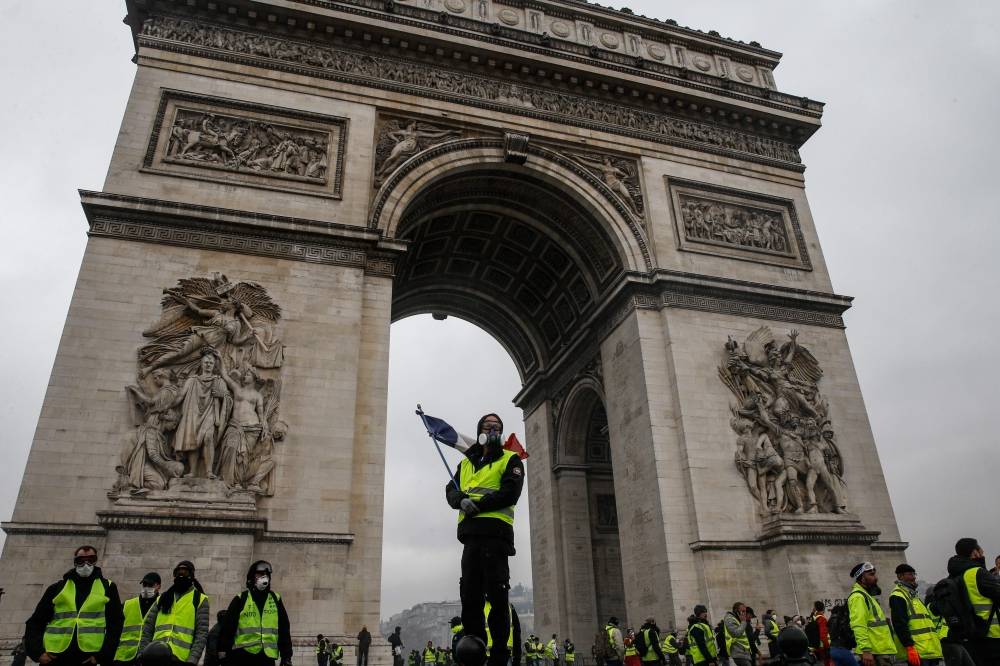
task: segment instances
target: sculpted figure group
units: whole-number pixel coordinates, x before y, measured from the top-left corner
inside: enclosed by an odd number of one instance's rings
[[[789,245],[783,220],[779,213],[726,204],[709,200],[699,200],[685,197],[681,210],[686,238],[690,240],[699,240],[717,242],[735,246],[784,252],[788,251]]]
[[[273,333],[281,312],[262,287],[253,283],[232,283],[223,275],[215,273],[211,279],[195,278],[181,280],[177,288],[164,291],[163,315],[144,335],[153,340],[139,350],[138,384],[125,387],[137,426],[123,452],[113,493],[139,495],[168,488],[173,478],[221,479],[231,491],[243,490],[260,495],[273,495],[274,442],[283,440],[288,428],[278,416],[281,387],[280,372],[285,348]]]
[[[737,434],[736,464],[762,514],[799,513],[846,513],[846,488],[843,481],[843,467],[826,400],[819,393],[818,384],[823,374],[815,357],[798,343],[798,333],[792,330],[784,344],[778,342],[768,327],[762,327],[749,335],[742,345],[730,337],[726,344],[727,362],[719,368],[720,378],[739,400],[734,409],[730,425]]]

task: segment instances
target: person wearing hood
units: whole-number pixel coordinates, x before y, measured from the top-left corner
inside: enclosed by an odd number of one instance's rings
[[[854,567],[849,575],[855,580],[847,601],[850,617],[850,623],[856,642],[855,653],[860,656],[861,666],[892,666],[897,652],[891,629],[883,611],[875,597],[882,593],[878,585],[878,578],[875,566],[869,562],[863,562]]]
[[[186,560],[178,563],[173,572],[173,585],[156,600],[145,616],[138,651],[141,659],[146,648],[154,643],[162,643],[168,646],[174,658],[179,661],[195,665],[199,662],[206,646],[210,620],[209,599],[195,576],[195,568],[192,562]]]
[[[283,665],[290,665],[293,654],[289,619],[279,594],[273,591],[271,587],[273,572],[272,565],[260,559],[251,565],[246,576],[246,590],[233,598],[228,607],[227,614],[220,633],[219,642],[220,656],[224,656],[229,664],[264,666],[272,666],[279,657]]]
[[[24,643],[27,655],[31,660],[44,666],[56,661],[61,665],[76,666],[82,664],[111,666],[121,634],[123,617],[121,600],[116,585],[104,577],[98,564],[98,552],[93,546],[85,545],[76,549],[73,558],[73,568],[66,572],[61,580],[48,587],[25,625]]]
[[[149,611],[158,598],[161,586],[161,578],[157,572],[149,572],[141,579],[138,596],[125,601],[123,607],[124,619],[122,632],[114,659],[116,665],[132,664],[136,659],[142,630],[142,626]]]
[[[640,652],[640,659],[643,665],[658,665],[662,666],[666,661],[662,648],[659,633],[659,629],[653,617],[646,619],[644,623],[640,628],[640,635],[642,639],[642,652]]]
[[[687,652],[694,666],[718,666],[718,649],[713,630],[709,622],[709,616],[707,607],[701,604],[694,606],[693,614],[689,619],[689,623],[687,639]]]
[[[906,656],[908,666],[939,666],[943,657],[941,642],[931,615],[917,594],[916,571],[910,564],[902,563],[895,568],[897,580],[889,599],[892,626],[897,643],[897,653]]]
[[[985,552],[974,538],[961,538],[955,545],[955,555],[947,562],[948,577],[959,579],[963,582],[975,614],[980,618],[982,626],[986,627],[985,636],[970,637],[967,641],[966,648],[978,666],[995,666],[1000,663],[1000,578],[990,573],[986,568]]]
[[[732,661],[738,666],[752,666],[749,634],[750,630],[750,624],[747,617],[746,606],[743,602],[736,602],[730,611],[725,614],[723,622],[725,641],[728,654]]]
[[[461,616],[465,634],[478,637],[485,643],[487,638],[483,609],[487,601],[495,608],[507,608],[509,604],[509,557],[514,555],[514,510],[522,491],[524,478],[524,468],[518,454],[503,449],[501,439],[503,424],[498,415],[491,413],[482,417],[477,424],[477,443],[467,450],[452,479],[446,487],[446,500],[450,506],[458,511],[457,537],[464,547],[461,562],[460,597],[462,605]],[[488,657],[488,666],[506,666],[509,657],[507,645],[511,629],[508,613],[490,614],[489,629],[495,647]]]

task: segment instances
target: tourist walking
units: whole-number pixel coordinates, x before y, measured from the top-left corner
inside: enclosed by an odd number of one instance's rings
[[[168,646],[176,661],[198,664],[206,647],[210,619],[209,600],[195,576],[195,568],[192,562],[185,560],[178,563],[173,572],[173,585],[161,594],[147,614],[143,626],[139,649],[140,660],[145,649],[154,641]]]
[[[86,545],[75,549],[73,556],[73,567],[63,575],[62,579],[48,587],[25,624],[24,642],[26,655],[32,660],[44,666],[56,661],[61,665],[75,666],[85,663],[106,665],[113,661],[122,629],[122,605],[116,585],[104,577],[98,563],[98,553],[94,547]]]
[[[446,490],[447,503],[458,512],[457,538],[464,546],[461,562],[460,595],[462,606],[461,618],[465,634],[480,637],[485,644],[487,638],[483,609],[488,600],[494,608],[506,608],[509,603],[509,557],[514,555],[514,509],[522,491],[525,469],[517,454],[502,448],[501,439],[503,424],[498,415],[491,413],[482,417],[477,424],[477,443],[466,452]],[[508,613],[493,613],[490,617],[490,630],[495,646],[488,658],[489,666],[506,666],[509,654],[506,645],[510,630]]]
[[[982,635],[968,637],[966,648],[978,666],[995,666],[1000,663],[1000,611],[1000,578],[990,573],[986,568],[985,553],[975,538],[961,538],[955,545],[955,555],[948,562],[948,577],[961,579],[963,583],[974,612],[984,629]]]
[[[138,595],[125,601],[123,605],[123,625],[117,649],[114,658],[116,666],[130,664],[136,661],[143,623],[148,612],[152,607],[159,595],[161,584],[161,578],[157,572],[150,572],[141,578]]]
[[[889,623],[875,597],[881,595],[881,590],[878,586],[878,578],[875,566],[868,561],[857,565],[851,570],[851,576],[855,581],[849,594],[847,603],[850,616],[850,623],[856,643],[854,650],[860,657],[863,666],[892,666],[896,653],[896,649]]]
[[[247,571],[244,591],[233,598],[229,605],[219,640],[221,654],[225,653],[230,664],[240,665],[272,666],[279,656],[282,664],[290,665],[293,654],[289,619],[279,594],[272,589],[273,568],[268,562],[260,560],[253,563]]]

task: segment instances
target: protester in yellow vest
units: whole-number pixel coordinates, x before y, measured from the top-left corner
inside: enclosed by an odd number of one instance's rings
[[[661,648],[667,660],[669,666],[680,666],[679,648],[676,631],[671,630],[665,636],[662,643]]]
[[[850,573],[855,582],[848,597],[848,605],[851,628],[854,634],[856,644],[854,652],[861,657],[862,666],[892,666],[895,658],[896,648],[891,629],[883,611],[875,597],[881,594],[876,569],[871,562],[864,562],[855,566]]]
[[[195,567],[191,561],[180,561],[173,571],[173,585],[158,598],[145,617],[139,648],[140,660],[145,649],[154,641],[167,645],[175,658],[182,662],[197,664],[205,650],[210,622],[209,600],[200,584],[195,577]]]
[[[652,664],[662,664],[665,660],[660,643],[659,630],[654,618],[650,617],[645,620],[644,624],[640,627],[640,631],[638,635],[641,639],[642,649],[639,654],[641,662],[645,665]]]
[[[117,650],[114,659],[116,665],[131,664],[136,660],[142,631],[142,626],[149,611],[158,598],[162,580],[157,572],[148,572],[141,581],[139,595],[126,601],[123,606],[124,622]]]
[[[521,637],[521,628],[519,618],[513,604],[509,604],[508,609],[509,621],[511,629],[508,635],[507,647],[510,654],[511,666],[520,666],[522,654]],[[484,616],[486,617],[487,635],[487,654],[491,653],[492,649],[492,636],[489,630],[489,617],[492,611],[492,607],[488,601],[484,607]]]
[[[273,569],[270,563],[260,560],[253,563],[248,570],[245,582],[246,590],[233,598],[229,605],[219,640],[219,650],[230,664],[272,666],[280,656],[281,664],[291,664],[293,652],[288,616],[279,594],[272,590]]]
[[[482,417],[477,424],[477,442],[467,450],[446,490],[446,498],[449,505],[458,511],[457,537],[464,547],[461,561],[460,596],[462,603],[461,619],[466,635],[475,636],[486,642],[486,628],[482,610],[487,600],[496,608],[508,608],[509,557],[514,555],[514,509],[521,494],[524,480],[524,467],[517,454],[502,448],[501,437],[504,425],[498,415],[490,413]],[[507,638],[510,632],[509,619],[507,613],[492,613],[489,620],[494,647],[488,658],[488,666],[506,666],[508,659]]]
[[[344,654],[343,646],[332,640],[330,647],[330,666],[341,666]]]
[[[727,653],[729,657],[736,666],[751,666],[752,662],[749,633],[751,628],[747,618],[746,605],[741,602],[737,602],[732,605],[732,610],[726,613],[723,619],[724,634]]]
[[[963,583],[974,611],[983,630],[982,635],[971,637],[966,642],[967,649],[977,666],[986,665],[993,666],[1000,663],[1000,578],[986,570],[985,552],[975,538],[961,538],[955,545],[955,556],[948,561],[947,569],[949,577],[958,579]]]
[[[896,567],[897,582],[894,589],[890,595],[889,602],[893,631],[899,657],[905,657],[909,666],[936,666],[943,658],[942,646],[935,621],[921,599],[917,595],[916,570],[908,564],[904,563]]]
[[[425,649],[422,654],[422,662],[424,666],[429,666],[437,663],[437,652],[433,645],[433,641],[428,641]]]
[[[563,649],[564,659],[566,666],[572,666],[575,662],[575,646],[568,638],[564,640]]]
[[[47,588],[25,626],[24,643],[27,656],[37,663],[46,665],[54,661],[73,666],[84,663],[111,666],[118,643],[122,625],[122,605],[117,588],[113,582],[104,578],[99,567],[97,550],[91,546],[81,546],[74,552],[73,567],[63,575],[62,579]]]
[[[689,625],[687,639],[687,653],[694,666],[718,666],[718,647],[716,643],[714,633],[709,621],[708,611],[706,606],[699,604],[694,607],[693,615],[689,619]]]

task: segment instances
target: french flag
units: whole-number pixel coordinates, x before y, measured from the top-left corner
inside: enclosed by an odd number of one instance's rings
[[[429,435],[439,443],[464,453],[477,443],[476,438],[460,433],[446,421],[426,414],[418,407],[416,414],[420,416]],[[511,433],[503,445],[503,449],[515,452],[522,461],[530,456],[519,441],[515,434]]]

